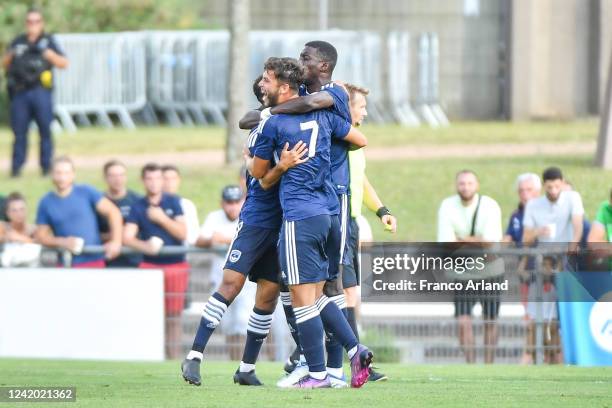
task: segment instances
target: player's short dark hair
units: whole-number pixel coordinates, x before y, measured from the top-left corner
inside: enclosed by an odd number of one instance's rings
[[[172,164],[168,164],[161,166],[162,173],[163,172],[169,171],[173,171],[175,172],[179,175],[181,174],[177,166]]]
[[[288,84],[290,88],[295,91],[298,91],[300,85],[303,81],[304,74],[302,68],[296,59],[287,57],[280,58],[274,57],[269,57],[264,64],[264,70],[274,72],[276,79],[280,82]]]
[[[144,178],[147,173],[151,172],[162,171],[162,167],[159,164],[155,163],[147,163],[142,167],[141,172],[141,178]]]
[[[459,177],[460,176],[464,174],[471,174],[477,179],[475,180],[479,180],[479,178],[476,172],[470,169],[463,169],[456,173],[455,179],[456,181]]]
[[[561,169],[553,166],[548,168],[544,170],[542,178],[543,182],[557,180],[563,180],[563,175]]]
[[[317,40],[318,41],[311,41],[305,44],[305,46],[311,47],[317,50],[318,55],[320,59],[328,64],[330,68],[330,73],[333,71],[337,62],[338,54],[336,48],[331,44],[329,42]]]
[[[126,167],[123,162],[120,161],[116,159],[111,159],[104,164],[103,169],[103,174],[105,175],[108,173],[109,169],[116,166],[120,166],[124,168],[125,169]]]
[[[349,95],[349,99],[352,103],[352,100],[356,94],[361,94],[365,96],[369,95],[369,90],[366,88],[362,87],[349,83],[345,83],[344,86],[347,91]]]
[[[260,75],[254,80],[252,89],[254,94],[256,98],[262,105],[264,104],[263,95],[263,94],[259,85],[259,84],[262,79],[263,75]]]

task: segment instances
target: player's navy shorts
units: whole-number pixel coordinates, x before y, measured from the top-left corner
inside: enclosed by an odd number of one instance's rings
[[[224,269],[229,269],[241,273],[246,276],[255,283],[259,279],[264,279],[273,282],[278,282],[279,270],[278,262],[277,245],[279,234],[279,230],[259,227],[248,225],[240,221],[237,228],[236,232],[226,256],[226,260]]]
[[[328,238],[332,229],[332,215],[318,215],[301,220],[293,221],[283,220],[278,245],[279,260],[283,282],[288,285],[319,282],[327,280],[329,276],[328,271],[330,260],[327,255]]]
[[[346,255],[349,262],[345,265],[344,265],[342,274],[343,288],[349,288],[357,286],[360,284],[360,270],[359,247],[359,227],[356,218],[350,217],[350,226],[349,243]]]

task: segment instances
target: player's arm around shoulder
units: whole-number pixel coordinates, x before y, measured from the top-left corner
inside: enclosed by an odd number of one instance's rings
[[[327,92],[316,92],[316,93],[296,98],[291,99],[281,104],[275,106],[270,109],[270,113],[274,115],[279,114],[297,114],[311,112],[311,111],[329,108],[334,105],[334,98]]]
[[[261,110],[251,110],[244,115],[239,121],[239,128],[244,130],[248,130],[253,128],[253,127],[257,126],[261,119]]]

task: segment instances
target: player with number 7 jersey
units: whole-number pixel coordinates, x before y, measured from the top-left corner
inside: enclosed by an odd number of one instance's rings
[[[284,219],[288,221],[296,221],[319,215],[334,215],[339,213],[339,203],[331,181],[330,147],[332,135],[342,139],[348,135],[350,128],[350,123],[327,110],[321,110],[299,115],[274,115],[260,123],[259,132],[254,149],[254,155],[265,160],[272,160],[274,155],[279,156],[286,142],[292,147],[300,141],[307,145],[308,151],[308,160],[286,172],[281,179],[279,193]]]

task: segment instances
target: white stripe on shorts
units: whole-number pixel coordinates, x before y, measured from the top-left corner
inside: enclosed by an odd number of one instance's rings
[[[288,284],[292,285],[295,284],[299,284],[299,273],[297,261],[296,245],[295,240],[295,223],[292,221],[285,221],[285,241],[286,262],[288,270]]]
[[[243,225],[243,223],[244,222],[240,221],[237,226],[235,234],[230,244],[227,252],[225,257],[224,264],[227,263],[230,253],[231,253],[234,242],[238,236],[239,233]]]
[[[340,254],[340,259],[339,263],[342,264],[344,259],[343,260],[345,250],[347,235],[348,206],[347,194],[342,194],[341,213],[340,212],[341,222],[341,231]]]

